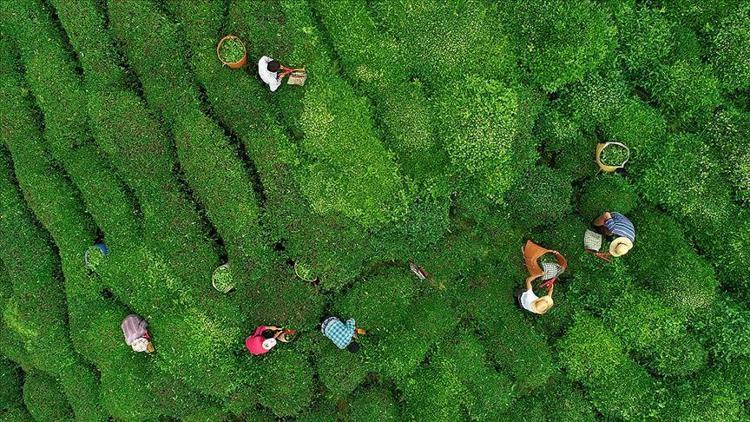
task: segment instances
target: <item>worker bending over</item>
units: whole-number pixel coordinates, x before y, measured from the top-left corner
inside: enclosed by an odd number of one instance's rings
[[[592,223],[600,233],[609,238],[613,238],[607,252],[600,252],[597,250],[589,250],[595,255],[607,261],[612,257],[620,257],[628,253],[634,245],[635,237],[635,229],[633,224],[628,218],[621,214],[616,212],[605,212]]]
[[[340,349],[345,349],[353,353],[359,351],[360,346],[355,340],[357,334],[364,334],[365,330],[356,328],[355,319],[348,319],[345,324],[338,317],[329,317],[323,321],[321,328],[321,332],[327,337]]]
[[[253,334],[246,339],[246,347],[251,354],[256,356],[265,354],[277,345],[278,340],[287,344],[286,331],[276,326],[258,326]]]
[[[131,314],[124,319],[121,326],[125,339],[127,345],[131,347],[136,352],[142,352],[153,353],[155,349],[151,341],[151,338],[147,329],[148,323],[137,315]]]
[[[269,86],[270,91],[274,92],[280,87],[284,78],[291,74],[292,74],[289,84],[303,85],[307,75],[304,73],[304,69],[298,69],[288,68],[282,65],[277,61],[272,58],[267,56],[262,56],[258,63],[258,74],[261,80]]]

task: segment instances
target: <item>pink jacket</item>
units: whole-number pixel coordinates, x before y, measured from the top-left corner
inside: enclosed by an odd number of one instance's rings
[[[267,329],[267,326],[259,326],[251,336],[246,339],[246,346],[249,352],[254,355],[261,355],[266,353],[270,350],[263,349],[262,344],[265,340],[261,334]]]

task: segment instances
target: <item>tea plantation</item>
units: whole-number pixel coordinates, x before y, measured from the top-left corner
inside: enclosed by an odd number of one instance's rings
[[[733,421],[750,417],[750,0],[622,0],[9,0],[0,2],[0,421],[267,421],[583,421],[606,420]],[[554,307],[542,316],[519,309],[514,294],[528,276],[520,248],[529,239],[563,254],[570,265],[554,287]],[[583,250],[584,232],[603,211],[623,212],[635,225],[638,237],[631,252],[608,263]],[[257,62],[264,54],[308,73],[304,87],[285,84],[273,93],[257,78]],[[338,349],[317,327],[332,314],[366,329],[358,354]],[[260,324],[296,329],[294,339],[259,357],[249,354],[244,341]],[[156,353],[136,353],[125,343],[120,324],[131,313],[147,319]],[[631,152],[623,171],[603,173],[594,161],[597,143],[622,142]],[[244,43],[248,59],[243,69],[225,67],[217,56],[217,42],[231,33]],[[235,287],[226,294],[211,286],[214,270],[226,263],[220,280]],[[110,252],[84,265],[84,255],[100,241]],[[432,276],[423,281],[409,270],[412,261]]]

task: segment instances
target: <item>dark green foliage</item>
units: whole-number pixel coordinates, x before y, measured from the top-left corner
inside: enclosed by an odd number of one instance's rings
[[[363,389],[357,391],[349,402],[349,414],[353,422],[367,422],[375,420],[382,421],[396,421],[400,420],[399,413],[399,408],[393,397],[392,393],[383,387],[377,387],[373,388]]]
[[[0,360],[0,410],[7,409],[15,405],[21,404],[22,400],[21,379],[21,372],[19,368],[11,362],[4,358]]]
[[[309,405],[311,399],[313,387],[312,370],[304,356],[297,352],[285,350],[275,350],[272,358],[263,362],[257,373],[257,384],[260,404],[272,410],[276,415],[281,417],[298,414]]]
[[[533,168],[526,174],[520,178],[506,196],[507,204],[505,208],[510,215],[510,210],[524,210],[518,217],[513,220],[513,224],[522,229],[527,229],[557,221],[571,210],[572,182],[564,172],[544,166],[538,166]]]
[[[45,422],[70,421],[74,420],[72,411],[58,381],[40,372],[32,372],[26,374],[24,382],[23,393],[25,406],[36,421]]]
[[[603,174],[595,178],[589,179],[583,187],[581,193],[578,206],[579,213],[583,216],[585,220],[592,221],[598,217],[603,211],[615,211],[627,215],[635,208],[637,201],[637,196],[634,187],[631,186],[626,178],[618,175],[611,175]]]

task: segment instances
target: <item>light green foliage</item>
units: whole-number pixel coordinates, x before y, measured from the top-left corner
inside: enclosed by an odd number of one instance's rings
[[[475,76],[470,76],[445,90],[438,110],[440,133],[444,140],[446,149],[457,174],[468,179],[465,190],[475,190],[484,195],[491,201],[501,203],[504,194],[518,177],[519,170],[529,165],[536,157],[535,146],[528,134],[530,124],[533,119],[533,112],[529,109],[530,99],[525,91],[516,90],[497,80],[483,80]]]
[[[717,29],[712,41],[712,58],[715,70],[725,90],[730,91],[737,89],[750,89],[750,5],[744,4],[731,12],[717,25]]]
[[[652,406],[657,385],[642,368],[631,361],[624,352],[622,343],[597,319],[589,315],[579,315],[570,329],[558,343],[560,360],[572,380],[582,383],[586,388],[595,407],[605,416],[623,418],[636,418],[655,415],[656,409]]]
[[[308,406],[311,399],[313,388],[312,369],[303,355],[297,352],[282,350],[274,351],[273,360],[266,360],[259,369],[257,381],[260,404],[269,408],[279,417],[294,415],[299,413]]]
[[[548,92],[556,91],[564,85],[581,79],[606,61],[611,59],[611,55],[616,45],[616,29],[605,12],[591,1],[582,1],[571,3],[558,0],[533,2],[508,2],[503,5],[504,18],[507,22],[505,26],[513,34],[518,56],[530,79]]]

